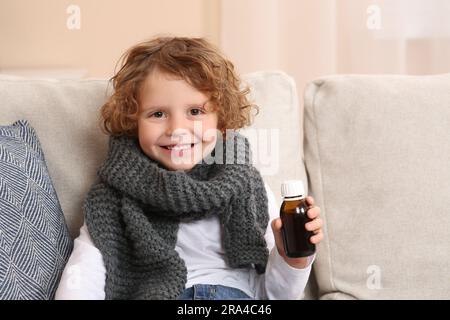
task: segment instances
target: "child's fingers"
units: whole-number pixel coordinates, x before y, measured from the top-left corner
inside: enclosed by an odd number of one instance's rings
[[[275,240],[275,241],[277,245],[282,244],[283,239],[282,238],[281,227],[282,229],[282,222],[280,218],[275,218],[277,219],[272,220],[271,225],[273,232]]]
[[[320,208],[321,207],[312,207],[307,210],[307,214],[310,219],[314,219],[319,216],[321,211]]]
[[[314,231],[322,228],[323,226],[323,220],[319,218],[315,219],[314,220],[307,223],[305,225],[306,230],[310,231]]]
[[[311,205],[309,206],[314,206],[315,201],[314,200],[312,196],[307,196],[306,199],[307,204]]]
[[[319,243],[323,240],[324,236],[322,231],[321,231],[315,235],[311,237],[310,238],[310,242],[314,244],[318,244]]]
[[[272,220],[271,224],[272,230],[277,232],[281,230],[282,223],[280,218],[275,218],[277,219]]]

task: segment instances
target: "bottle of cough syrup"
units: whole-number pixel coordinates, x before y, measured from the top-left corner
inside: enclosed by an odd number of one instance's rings
[[[280,217],[282,221],[282,229],[283,239],[286,255],[292,258],[309,256],[315,254],[315,245],[310,242],[310,238],[314,233],[305,229],[305,224],[311,220],[307,215],[308,206],[306,199],[303,182],[300,180],[289,180],[283,182],[281,188],[281,193],[283,198],[283,202],[280,209]]]

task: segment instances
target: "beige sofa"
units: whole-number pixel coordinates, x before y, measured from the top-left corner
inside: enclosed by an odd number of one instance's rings
[[[284,179],[303,179],[320,207],[325,221],[325,240],[318,248],[318,253],[306,298],[338,299],[357,298],[363,299],[450,298],[450,212],[450,144],[448,140],[450,129],[450,75],[418,77],[406,76],[336,76],[319,79],[309,84],[305,91],[304,133],[302,127],[295,82],[283,72],[254,72],[243,77],[252,88],[252,98],[261,108],[252,127],[242,131],[251,139],[256,165],[281,204],[280,185]],[[84,198],[107,151],[107,137],[100,132],[97,112],[111,90],[106,80],[34,80],[0,77],[0,125],[7,125],[19,119],[27,119],[38,133],[52,178],[72,236],[76,237],[83,218],[81,208]]]

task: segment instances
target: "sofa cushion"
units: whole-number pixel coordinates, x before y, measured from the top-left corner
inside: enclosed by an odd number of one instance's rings
[[[450,74],[431,76],[377,76],[355,75],[326,77],[309,83],[305,91],[304,148],[310,191],[321,208],[325,224],[325,240],[318,248],[318,254],[314,268],[320,295],[323,299],[337,299],[358,298],[367,299],[450,298],[448,275],[450,268],[450,193]]]
[[[72,249],[72,243],[58,199],[46,167],[44,156],[36,133],[27,121],[18,121],[10,126],[0,127],[0,299],[52,299],[56,290],[59,279]]]

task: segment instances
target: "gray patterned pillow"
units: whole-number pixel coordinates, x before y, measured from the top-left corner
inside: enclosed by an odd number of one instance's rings
[[[0,126],[0,300],[7,299],[53,299],[62,272],[72,249],[72,243],[56,193],[49,175],[42,150],[36,133],[27,121],[20,120],[9,126]]]

